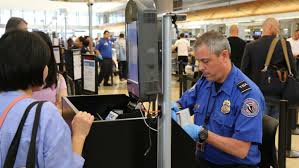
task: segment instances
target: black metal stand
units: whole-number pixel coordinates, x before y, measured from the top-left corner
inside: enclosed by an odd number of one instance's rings
[[[278,162],[279,168],[285,168],[286,166],[286,145],[287,127],[287,111],[288,109],[287,100],[280,100],[280,108],[279,125],[279,135],[278,152]]]
[[[296,112],[294,114],[294,118],[292,124],[293,122],[292,129],[292,134],[295,135],[299,135],[299,125],[297,124],[298,122],[298,112],[296,108]]]
[[[287,120],[286,137],[286,157],[291,158],[299,158],[299,152],[297,151],[292,150],[291,145],[292,147],[292,129],[294,125],[293,121],[297,122],[296,121],[296,119],[294,115],[296,115],[297,112],[296,109],[288,109],[287,113],[287,117],[286,122]]]
[[[179,79],[179,87],[180,91],[179,89],[180,94],[179,92],[179,97],[181,97],[184,91],[183,88],[183,77],[182,79],[183,71],[183,67],[182,62],[179,62],[179,69],[178,73]]]

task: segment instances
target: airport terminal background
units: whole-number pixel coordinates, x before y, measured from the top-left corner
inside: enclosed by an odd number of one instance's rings
[[[239,30],[239,37],[248,43],[261,36],[262,32],[262,22],[269,17],[273,17],[280,21],[280,36],[286,38],[290,38],[295,30],[299,29],[299,0],[206,0],[173,0],[174,12],[187,14],[187,21],[177,22],[178,29],[180,33],[184,33],[184,37],[192,44],[195,42],[196,38],[205,32],[212,30],[222,33],[224,36],[229,37],[229,28],[233,25],[237,25]],[[79,36],[89,36],[89,20],[88,7],[86,2],[81,2],[69,0],[71,2],[62,2],[58,0],[12,0],[8,1],[0,0],[0,37],[5,33],[5,26],[9,18],[14,17],[19,17],[24,19],[28,25],[28,31],[42,31],[50,35],[54,45],[60,47],[62,53],[67,50],[67,39],[73,39],[74,42]],[[125,33],[125,8],[127,0],[100,0],[93,3],[92,24],[92,42],[96,45],[103,36],[105,29],[110,32],[112,44],[117,41],[120,33]],[[127,85],[127,81],[119,78],[119,68],[116,56],[116,49],[114,46],[112,50],[113,54],[113,64],[112,73],[108,83],[113,86],[104,86],[102,82],[97,89],[99,95],[116,94],[124,94],[128,95]],[[180,96],[182,81],[178,75],[180,67],[177,60],[177,53],[173,50],[172,57],[172,101],[178,100]],[[184,76],[196,79],[196,62],[191,48],[188,58],[188,64],[185,68]],[[287,158],[286,168],[297,168],[299,164],[299,158]],[[292,149],[299,151],[299,135],[292,135]],[[178,36],[174,27],[171,31],[173,36],[172,41],[173,46]],[[185,89],[191,88],[194,81],[186,81]],[[69,94],[73,94],[76,88],[69,89]],[[61,73],[64,73],[66,67],[61,67]],[[68,84],[67,87],[75,87]],[[101,71],[99,66],[98,71]]]

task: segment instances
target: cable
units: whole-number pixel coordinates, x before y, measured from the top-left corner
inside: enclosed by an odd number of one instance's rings
[[[140,108],[139,110],[143,118],[143,120],[146,126],[150,129],[156,132],[158,132],[158,130],[154,128],[151,127],[151,125],[150,127],[146,121],[145,116],[144,116],[142,111]]]
[[[149,134],[148,132],[149,136],[149,146],[146,151],[145,150],[144,156],[147,156],[151,149],[152,145],[151,132],[150,128],[149,130],[148,128]]]

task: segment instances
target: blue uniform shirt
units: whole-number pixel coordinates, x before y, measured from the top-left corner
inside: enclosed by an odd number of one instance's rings
[[[103,58],[107,58],[112,59],[112,44],[111,40],[103,38],[102,37],[97,45],[96,44],[96,49],[99,50],[100,53]]]
[[[206,144],[205,149],[203,153],[198,152],[197,157],[204,159],[218,165],[241,164],[256,165],[260,162],[260,152],[257,146],[262,143],[262,118],[265,107],[264,97],[258,87],[246,76],[237,68],[234,65],[230,73],[218,91],[216,93],[214,82],[209,82],[203,77],[189,90],[185,92],[178,102],[183,108],[189,108],[191,113],[194,113],[194,120],[195,124],[202,126],[206,117],[207,113],[210,113],[210,118],[207,127],[208,130],[221,136],[228,137],[244,141],[251,142],[251,145],[248,154],[244,160],[226,153],[209,144]]]
[[[59,113],[56,107],[51,103],[48,102],[43,104],[41,111],[40,121],[37,134],[36,149],[37,155],[35,167],[42,168],[49,167],[54,168],[82,168],[85,160],[80,156],[72,152],[72,148],[71,133],[69,128]],[[24,113],[29,104],[36,100],[30,98],[26,98],[16,104],[9,112],[0,130],[0,167],[4,167],[3,166],[9,147],[16,132],[17,128]],[[14,168],[17,168],[26,166],[27,152],[28,152],[35,112],[37,104],[35,105],[30,112],[24,126]],[[23,92],[2,92],[0,95],[0,116],[4,109],[17,97],[23,94]]]

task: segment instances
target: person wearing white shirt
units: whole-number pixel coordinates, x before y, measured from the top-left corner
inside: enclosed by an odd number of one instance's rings
[[[297,29],[294,33],[292,37],[286,40],[290,42],[291,47],[293,55],[296,61],[296,66],[297,70],[298,73],[299,68],[299,29]],[[297,73],[297,78],[299,78],[299,74]]]
[[[178,61],[179,61],[181,65],[182,63],[182,70],[180,67],[179,72],[179,74],[182,74],[181,70],[185,71],[185,66],[186,66],[188,62],[188,58],[190,47],[190,42],[186,39],[184,37],[184,33],[181,33],[180,35],[180,39],[176,41],[173,47],[173,51],[174,50],[177,48]]]

